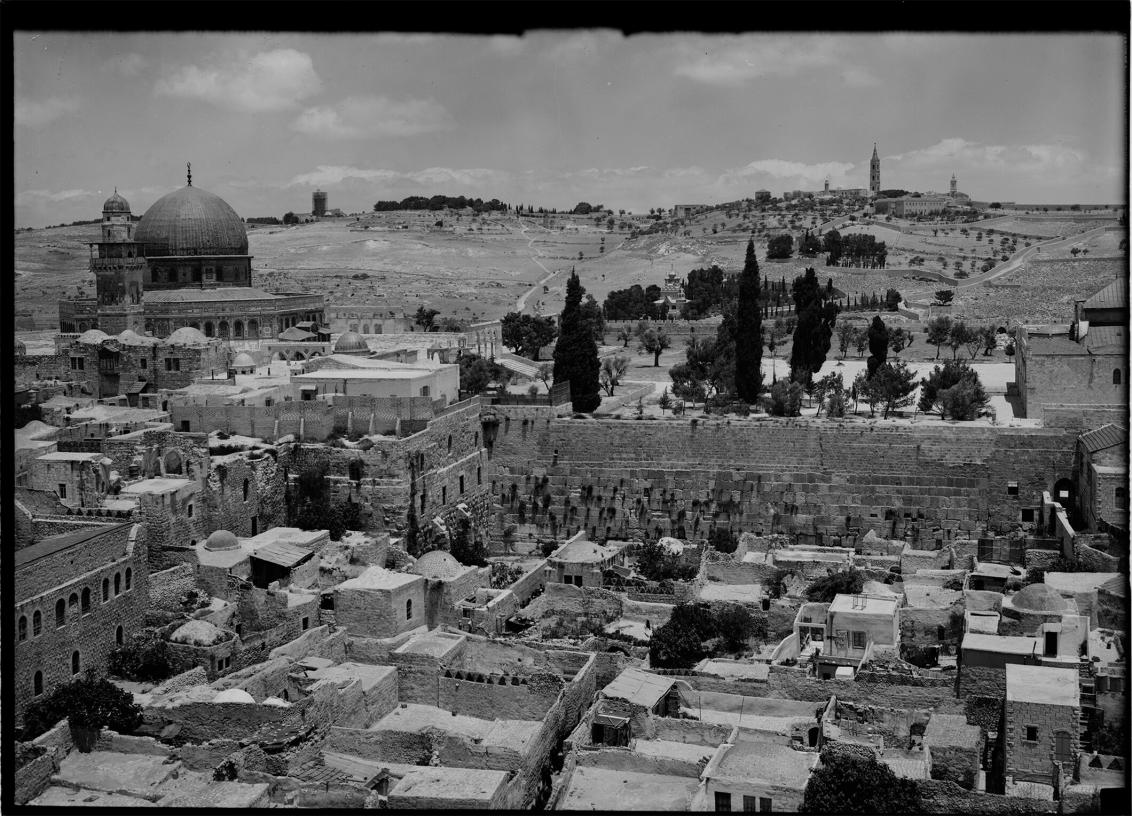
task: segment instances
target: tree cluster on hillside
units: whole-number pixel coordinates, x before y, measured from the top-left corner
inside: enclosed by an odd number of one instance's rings
[[[767,260],[773,260],[786,259],[790,258],[793,252],[793,237],[788,233],[780,235],[774,236],[769,239],[767,245]]]
[[[697,566],[682,564],[680,556],[671,552],[656,541],[647,541],[635,545],[636,571],[650,581],[680,580],[689,581],[695,578]]]
[[[874,291],[869,295],[853,295],[845,297],[840,306],[843,311],[874,311],[879,310],[896,311],[902,298],[898,290],[889,288],[883,298],[878,296]]]
[[[836,238],[826,235],[827,266],[875,268],[885,268],[887,259],[887,248],[885,242],[876,240],[875,236],[865,233],[853,233],[842,236],[831,230]]]
[[[720,310],[725,302],[736,297],[738,283],[735,275],[727,275],[717,264],[707,268],[694,269],[690,271],[684,284],[684,295],[687,301],[682,308],[681,316],[685,319],[693,320],[705,317]]]
[[[501,321],[501,341],[504,346],[513,350],[516,354],[537,361],[540,349],[554,341],[560,332],[552,317],[545,317],[516,312],[505,314]]]
[[[854,381],[854,390],[858,399],[867,402],[870,406],[870,416],[874,416],[877,405],[883,407],[883,417],[887,419],[891,412],[911,405],[916,387],[915,372],[903,360],[882,363],[870,376],[865,372],[861,372]]]
[[[736,651],[744,647],[751,637],[766,637],[765,623],[760,623],[744,606],[728,605],[714,613],[707,605],[682,603],[675,606],[668,621],[653,631],[650,641],[650,665],[663,668],[689,668],[710,653],[704,642],[718,638],[721,646],[730,651]]]
[[[471,208],[477,213],[487,211],[507,211],[509,206],[494,198],[485,203],[481,198],[469,198],[465,196],[455,196],[435,195],[430,197],[418,196],[409,196],[399,202],[390,200],[381,200],[375,203],[374,212],[405,210],[427,210],[436,211],[444,209],[460,209]]]
[[[554,354],[554,382],[570,382],[571,398],[574,411],[586,413],[595,410],[600,404],[599,367],[597,345],[594,338],[594,327],[584,314],[582,300],[585,292],[576,273],[572,271],[566,287],[565,307],[562,313],[558,339]]]
[[[610,291],[603,304],[604,315],[607,320],[621,320],[656,319],[660,317],[659,310],[655,303],[661,296],[660,286],[650,285],[646,288],[642,288],[638,283],[626,289]]]

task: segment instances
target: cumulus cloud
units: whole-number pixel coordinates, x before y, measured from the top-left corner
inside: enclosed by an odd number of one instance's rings
[[[1038,172],[1080,167],[1087,162],[1087,156],[1081,151],[1064,145],[1046,144],[999,145],[974,142],[958,137],[948,137],[928,147],[882,157],[882,162],[890,162],[910,170],[933,170],[945,167],[962,167],[975,170],[1007,168],[1020,172]]]
[[[76,99],[67,97],[50,97],[39,100],[23,97],[17,97],[14,106],[14,119],[17,126],[32,128],[38,128],[48,124],[65,115],[78,110],[80,106]]]
[[[293,130],[309,135],[335,139],[353,139],[377,136],[405,136],[445,129],[450,126],[451,117],[441,105],[430,99],[393,100],[382,96],[352,96],[330,106],[316,106],[305,110],[290,124]]]
[[[845,83],[853,87],[866,87],[878,84],[879,80],[867,69],[851,62],[851,52],[842,41],[826,37],[788,37],[764,35],[716,38],[682,46],[674,71],[675,75],[710,84],[734,86],[765,77],[792,77],[810,70],[836,70]]]
[[[293,109],[305,99],[319,92],[322,86],[309,55],[293,49],[278,49],[259,53],[250,57],[230,60],[222,67],[187,65],[158,80],[155,86],[155,94],[204,101],[229,110],[254,113]]]

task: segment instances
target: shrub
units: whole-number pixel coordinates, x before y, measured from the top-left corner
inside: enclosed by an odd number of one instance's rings
[[[921,810],[917,786],[913,780],[898,778],[891,769],[862,748],[860,753],[850,750],[833,750],[827,748],[822,751],[820,764],[811,775],[806,787],[801,812],[809,813],[876,814],[901,814],[914,813]]]
[[[723,553],[732,553],[736,551],[738,544],[738,538],[732,530],[720,527],[715,527],[710,530],[708,536],[708,543],[716,550]]]
[[[922,380],[918,407],[922,412],[939,411],[942,417],[950,416],[955,419],[974,419],[982,408],[986,406],[988,399],[976,372],[966,361],[952,360],[936,366],[928,377]],[[951,390],[963,383],[965,386],[958,390]]]
[[[107,665],[108,672],[112,675],[133,681],[159,681],[171,676],[172,670],[167,657],[165,641],[154,632],[145,632],[134,636],[130,642],[110,652]]]
[[[852,568],[847,571],[835,573],[816,579],[807,586],[804,594],[809,601],[827,603],[831,602],[837,594],[855,594],[861,592],[864,584],[864,574],[857,570]]]
[[[765,411],[774,416],[799,416],[801,412],[802,397],[805,389],[798,383],[784,380],[780,380],[771,386],[769,398],[765,398]]]
[[[120,733],[131,733],[141,723],[142,707],[134,703],[132,695],[104,679],[98,678],[91,669],[84,677],[56,687],[50,695],[29,705],[24,714],[24,727],[20,736],[20,741],[30,741],[51,729],[57,722],[65,717],[74,729],[100,729],[105,726]],[[80,752],[85,746],[79,745]]]

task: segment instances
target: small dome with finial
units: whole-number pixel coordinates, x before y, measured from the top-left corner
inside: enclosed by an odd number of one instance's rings
[[[127,200],[119,194],[115,186],[113,195],[105,201],[102,210],[104,214],[115,213],[121,213],[130,214],[130,206]]]

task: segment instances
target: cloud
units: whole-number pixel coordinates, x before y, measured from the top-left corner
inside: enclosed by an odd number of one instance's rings
[[[290,125],[293,130],[309,135],[335,139],[353,139],[377,136],[405,136],[445,129],[450,126],[451,117],[441,105],[430,99],[410,99],[399,101],[379,96],[355,96],[346,98],[334,105],[313,107],[304,110]]]
[[[155,94],[182,98],[197,99],[230,110],[253,113],[293,109],[305,99],[319,92],[322,86],[309,55],[291,48],[257,53],[249,58],[232,59],[222,67],[187,65],[158,80],[155,86]]]
[[[717,179],[716,186],[727,189],[736,186],[748,186],[754,183],[772,184],[792,189],[818,189],[827,177],[831,180],[831,186],[846,186],[852,178],[851,174],[855,167],[854,163],[836,162],[827,162],[811,164],[779,159],[760,159],[752,162],[740,168],[724,171]]]
[[[95,197],[99,196],[101,192],[82,189],[70,189],[59,191],[54,191],[42,189],[33,189],[20,192],[17,196],[17,204],[26,205],[44,202],[59,203],[78,199]]]
[[[1089,161],[1084,152],[1064,145],[1048,144],[996,145],[969,141],[960,137],[948,137],[928,147],[882,157],[882,164],[891,163],[910,171],[962,167],[968,171],[1007,169],[1020,173],[1034,173],[1063,170],[1077,170]]]
[[[460,169],[441,167],[432,167],[408,172],[377,168],[362,168],[338,165],[319,165],[315,170],[294,176],[285,186],[320,186],[327,187],[338,184],[364,182],[392,186],[399,184],[434,185],[438,186],[449,185],[466,187],[504,184],[512,175],[505,171],[483,168]],[[483,192],[475,191],[475,195],[483,196]],[[489,197],[498,194],[489,192]]]
[[[675,75],[709,84],[735,86],[766,77],[791,77],[812,70],[835,70],[850,87],[868,87],[879,84],[878,78],[865,68],[850,62],[850,51],[843,42],[827,37],[802,37],[758,36],[754,37],[727,37],[704,40],[698,45],[686,43],[674,69]]]
[[[104,66],[107,70],[129,77],[138,76],[150,62],[147,58],[137,52],[130,52],[109,58],[105,61]]]
[[[25,97],[17,97],[14,106],[14,119],[17,126],[32,128],[38,128],[48,124],[65,115],[78,110],[80,106],[77,99],[66,97],[51,97],[40,100],[35,100]]]

